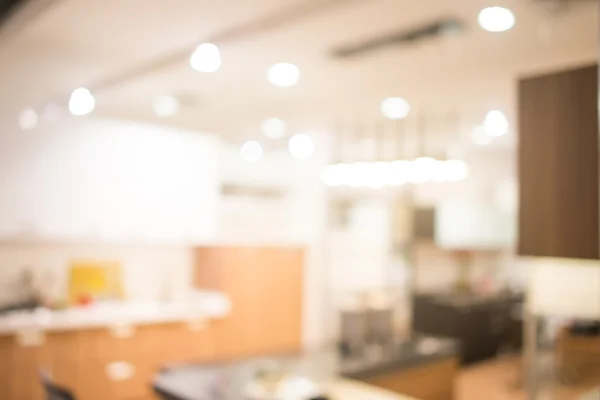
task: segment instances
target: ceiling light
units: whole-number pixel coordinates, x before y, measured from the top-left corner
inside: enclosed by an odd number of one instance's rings
[[[489,145],[493,141],[493,137],[487,134],[486,131],[483,126],[477,126],[472,130],[471,137],[472,141],[477,145],[481,146],[485,146]]]
[[[485,118],[483,126],[486,133],[490,136],[497,137],[505,135],[508,131],[509,127],[508,121],[504,113],[498,110],[493,110],[488,112]]]
[[[250,162],[254,162],[258,161],[262,158],[263,154],[263,150],[261,146],[258,142],[254,141],[246,141],[242,146],[240,150],[240,154],[242,158],[246,161]]]
[[[469,170],[468,166],[466,162],[462,160],[449,160],[444,162],[445,177],[447,181],[458,181],[463,180],[467,178],[469,174]]]
[[[221,67],[222,62],[219,48],[215,45],[211,43],[202,43],[195,49],[190,58],[190,64],[192,68],[200,72],[211,73],[216,71]]]
[[[388,184],[392,186],[399,186],[409,181],[410,180],[411,166],[410,161],[404,160],[398,160],[391,163],[390,179],[388,180]]]
[[[279,63],[271,66],[268,70],[268,79],[273,85],[281,87],[289,87],[294,85],[298,82],[300,75],[299,69],[296,65],[289,63]]]
[[[410,110],[410,106],[408,102],[404,99],[399,97],[392,97],[384,99],[381,103],[380,108],[382,113],[385,117],[390,119],[397,120],[404,119],[409,114]]]
[[[438,161],[433,158],[429,157],[420,157],[415,159],[411,165],[411,172],[409,178],[410,182],[418,184],[428,182],[426,181],[434,180],[438,169]]]
[[[495,6],[486,8],[481,11],[478,18],[480,26],[487,31],[492,32],[503,32],[509,30],[514,27],[516,21],[513,12],[507,8]]]
[[[281,119],[277,118],[268,118],[261,123],[261,131],[265,137],[272,139],[277,139],[282,137],[286,134],[287,125],[285,121]]]
[[[94,110],[95,106],[95,99],[89,89],[81,87],[75,90],[72,93],[69,100],[68,107],[72,115],[77,116],[81,116],[86,115],[90,113]]]
[[[169,117],[177,115],[179,111],[180,105],[179,100],[172,96],[162,96],[156,99],[153,106],[154,111],[157,116],[162,117]]]
[[[19,126],[24,130],[30,130],[36,127],[38,123],[39,118],[37,112],[32,109],[25,109],[20,113],[19,118]]]
[[[370,175],[369,180],[369,187],[377,189],[377,188],[381,188],[387,185],[390,177],[391,164],[379,161],[372,164],[369,171]]]
[[[311,137],[305,134],[296,134],[290,138],[288,146],[290,153],[294,158],[302,160],[310,158],[314,154],[315,148],[314,142]]]
[[[371,165],[365,162],[356,162],[350,165],[349,178],[348,184],[352,187],[364,187],[369,186]]]

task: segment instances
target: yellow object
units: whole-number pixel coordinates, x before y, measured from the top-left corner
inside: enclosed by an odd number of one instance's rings
[[[71,263],[69,281],[69,302],[72,304],[78,304],[84,297],[89,300],[110,299],[123,299],[122,271],[121,264],[115,261],[75,261]]]

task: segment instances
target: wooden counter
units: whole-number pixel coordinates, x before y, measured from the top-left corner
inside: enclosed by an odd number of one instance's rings
[[[24,344],[18,335],[0,336],[0,399],[15,400],[39,400],[43,398],[37,372],[41,368],[49,371],[57,383],[69,388],[82,400],[139,400],[154,399],[148,384],[163,366],[174,363],[209,360],[215,359],[214,330],[208,325],[203,329],[184,323],[168,323],[111,330],[107,328],[85,329],[46,333],[40,343]]]

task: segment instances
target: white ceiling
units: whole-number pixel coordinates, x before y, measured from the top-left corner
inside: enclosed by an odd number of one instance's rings
[[[169,124],[238,138],[256,136],[261,119],[272,116],[286,118],[298,129],[328,127],[336,120],[371,121],[379,115],[379,101],[386,96],[401,96],[409,100],[414,108],[437,113],[460,112],[463,124],[474,124],[491,108],[502,108],[513,118],[516,78],[525,74],[595,61],[598,56],[598,11],[594,1],[572,2],[572,6],[560,13],[549,14],[535,0],[330,0],[329,8],[269,29],[264,29],[220,43],[224,66],[213,75],[194,72],[188,65],[188,56],[197,44],[299,3],[310,4],[314,0],[47,0],[52,5],[36,18],[20,26],[8,26],[0,43],[0,119],[16,124],[17,114],[24,107],[39,107],[49,101],[65,102],[67,94],[78,85],[97,89],[98,114]],[[330,57],[331,49],[337,45],[428,22],[442,16],[458,16],[468,23],[467,32],[410,47],[393,47],[360,58],[341,60]],[[494,34],[483,31],[477,26],[477,14],[483,7],[496,4],[508,6],[516,13],[517,26],[509,32]],[[268,66],[281,60],[299,65],[302,76],[298,85],[286,90],[268,84],[266,73]],[[187,95],[196,100],[175,117],[160,119],[152,115],[152,101],[163,94]],[[136,67],[144,68],[178,51],[183,55],[164,67],[112,84],[101,83]]]

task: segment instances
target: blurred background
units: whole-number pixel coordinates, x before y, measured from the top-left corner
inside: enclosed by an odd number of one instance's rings
[[[598,3],[593,0],[258,0],[252,1],[170,0],[1,0],[0,5],[0,381],[0,399],[43,399],[45,386],[56,384],[79,399],[196,399],[208,395],[160,382],[165,366],[316,352],[336,355],[333,369],[326,374],[309,371],[318,380],[350,379],[416,400],[468,399],[595,399],[600,381],[600,264],[598,148]]]

